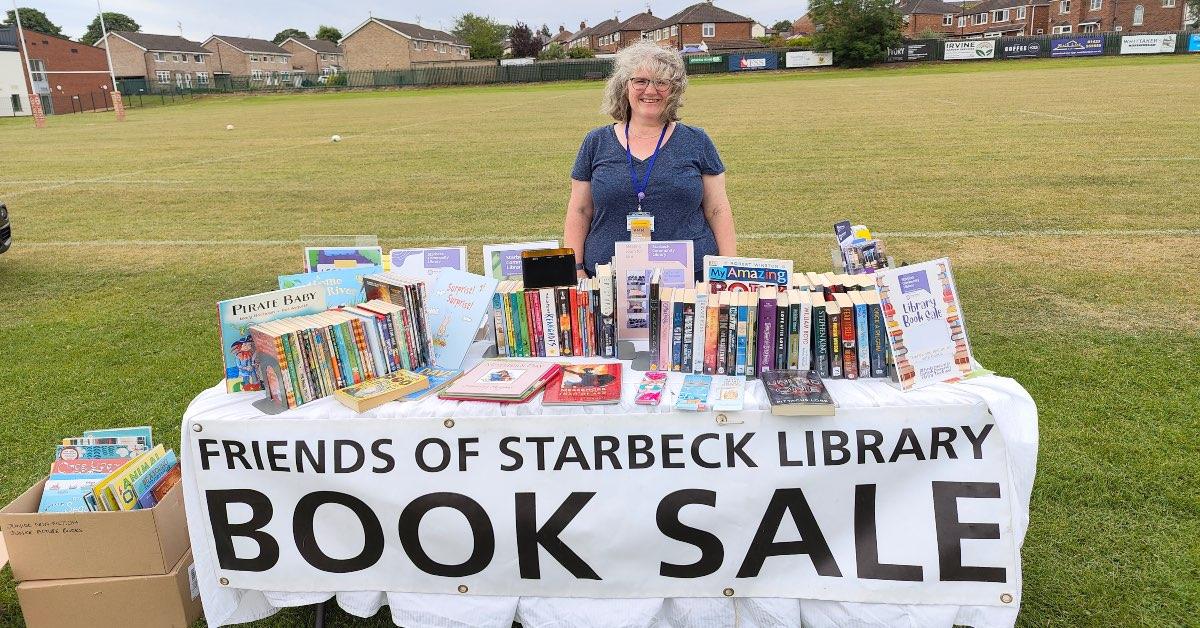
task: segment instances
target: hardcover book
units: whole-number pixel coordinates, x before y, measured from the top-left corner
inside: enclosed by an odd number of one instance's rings
[[[450,268],[441,271],[432,287],[427,304],[427,314],[432,352],[431,365],[439,368],[456,369],[460,367],[467,351],[483,322],[497,284],[497,280]]]
[[[590,405],[619,403],[621,398],[621,381],[622,365],[618,363],[600,363],[576,364],[564,364],[561,373],[547,385],[542,404],[547,405]]]
[[[429,380],[424,376],[408,371],[400,370],[381,377],[370,379],[358,384],[337,390],[334,394],[335,398],[344,405],[357,412],[362,413],[391,401],[397,400],[416,392],[420,392],[429,387]]]
[[[783,416],[818,416],[835,414],[835,404],[816,371],[778,370],[762,374],[763,385],[772,407],[772,414]]]
[[[305,247],[305,272],[313,272],[369,266],[375,266],[380,268],[384,267],[382,247],[376,246],[368,247]]]
[[[264,387],[255,358],[255,349],[249,330],[252,325],[286,317],[317,313],[325,310],[325,289],[320,286],[303,286],[217,302],[217,306],[227,392],[262,391]]]
[[[518,281],[522,279],[522,263],[521,252],[526,250],[549,249],[559,249],[559,243],[556,239],[549,241],[542,241],[487,245],[483,245],[483,258],[485,273],[487,277],[498,280],[511,280]]]
[[[561,366],[555,362],[502,360],[497,359],[484,361],[465,373],[458,379],[439,394],[439,398],[453,400],[470,400],[504,402],[518,402],[525,401],[539,390],[561,370]]]
[[[431,247],[422,248],[393,249],[389,251],[390,270],[405,276],[433,281],[437,274],[443,269],[451,268],[467,273],[467,247]]]
[[[307,286],[322,286],[326,293],[325,303],[327,307],[334,307],[352,305],[361,303],[366,299],[361,278],[365,275],[381,272],[382,268],[375,266],[364,266],[348,269],[342,269],[278,276],[279,290]]]
[[[793,271],[793,262],[789,260],[782,260],[740,257],[730,257],[706,255],[703,261],[703,280],[708,283],[712,292],[718,292],[723,290],[756,292],[758,288],[769,286],[778,289],[788,287]]]
[[[656,270],[661,271],[660,287],[685,288],[694,287],[693,242],[689,241],[658,241],[616,242],[612,268],[617,283],[616,294],[617,337],[621,340],[644,340],[649,338],[649,282]]]
[[[166,495],[181,479],[181,466],[176,464],[151,488],[150,492],[139,497],[138,504],[138,508],[150,508],[154,506],[163,499]]]
[[[942,258],[918,264],[882,270],[874,274],[894,362],[893,380],[904,391],[946,381],[957,381],[972,371],[972,359],[960,303],[948,259]]]

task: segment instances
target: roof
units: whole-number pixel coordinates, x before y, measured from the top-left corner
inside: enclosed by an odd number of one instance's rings
[[[214,35],[210,36],[209,40],[218,39],[235,48],[245,53],[260,53],[284,55],[291,55],[291,53],[270,41],[258,39],[218,35]]]
[[[961,5],[953,4],[939,0],[904,0],[897,5],[898,11],[903,15],[926,14],[934,14],[938,15],[949,14],[959,14],[963,10]]]
[[[1048,0],[984,0],[973,5],[967,7],[967,13],[979,13],[996,10],[1030,5],[1039,6],[1048,4]]]
[[[563,43],[568,42],[574,38],[574,35],[569,31],[563,31],[555,34],[546,44],[547,45],[554,43]]]
[[[289,37],[286,41],[294,41],[298,44],[319,53],[336,54],[341,54],[344,52],[339,45],[329,41],[321,39],[310,39],[294,37]]]
[[[708,2],[701,2],[687,7],[673,15],[662,20],[659,26],[689,23],[710,23],[755,22],[749,18],[718,7]]]
[[[603,36],[617,32],[617,27],[619,23],[616,19],[610,18],[599,23],[587,29],[587,36]],[[575,39],[580,38],[577,33]]]
[[[622,22],[617,26],[615,30],[620,31],[644,31],[653,30],[659,28],[662,23],[662,19],[653,15],[649,10],[645,12],[636,14]]]
[[[210,50],[205,49],[201,44],[176,35],[161,35],[127,31],[109,31],[108,35],[118,36],[148,51],[177,52],[190,53],[211,54]]]
[[[767,46],[756,39],[736,39],[732,40],[718,40],[710,41],[704,40],[709,53],[720,51],[733,51],[738,50],[767,48]]]
[[[0,27],[0,50],[10,50],[14,51],[18,49],[18,44],[15,27]]]
[[[426,28],[416,24],[378,18],[371,18],[368,22],[372,20],[409,38],[414,39],[459,45],[466,45],[464,41],[453,35],[439,30]],[[342,40],[351,35],[347,34]]]

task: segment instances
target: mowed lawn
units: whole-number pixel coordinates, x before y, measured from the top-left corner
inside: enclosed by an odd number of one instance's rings
[[[891,254],[903,261],[952,258],[976,355],[987,367],[1022,382],[1040,406],[1041,448],[1024,559],[1023,626],[1194,625],[1200,604],[1200,295],[1193,264],[1200,246],[1200,55],[1129,59],[1055,60],[696,78],[689,89],[683,119],[708,130],[723,156],[743,255],[793,258],[798,269],[828,271],[832,223],[846,217],[885,233]],[[121,125],[109,113],[55,117],[40,131],[28,120],[0,120],[0,197],[13,213],[15,248],[0,257],[0,497],[5,503],[46,473],[55,439],[103,426],[150,424],[170,446],[179,447],[179,420],[190,399],[221,376],[214,302],[276,287],[275,275],[299,271],[302,244],[330,234],[375,234],[386,247],[467,243],[478,271],[480,244],[560,236],[570,167],[583,134],[606,121],[598,112],[601,84],[582,83],[289,96],[221,97],[132,112]],[[22,625],[11,574],[0,575],[0,626]],[[302,608],[263,622],[263,626],[295,626],[311,616]],[[365,624],[389,626],[386,610]],[[336,626],[351,621],[343,611],[333,610]]]

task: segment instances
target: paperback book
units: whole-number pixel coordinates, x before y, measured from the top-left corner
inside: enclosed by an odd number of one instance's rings
[[[282,318],[321,312],[326,308],[324,287],[311,285],[281,290],[217,302],[218,317],[227,392],[263,391],[264,386],[255,357],[254,343],[250,335],[250,328],[254,325]]]
[[[423,391],[430,386],[428,377],[407,371],[401,370],[351,386],[337,390],[334,395],[339,402],[356,412],[362,413],[389,402],[397,400],[414,393]]]
[[[903,391],[941,382],[960,380],[972,371],[972,359],[960,303],[948,259],[942,258],[918,264],[883,270],[874,275],[893,360],[892,379]]]
[[[485,317],[497,284],[496,280],[447,267],[439,274],[431,289],[427,304],[427,315],[431,335],[430,340],[432,352],[431,359],[432,365],[440,368],[455,369],[459,368]]]
[[[682,386],[676,400],[675,409],[682,411],[710,411],[709,397],[714,376],[699,374],[690,374],[685,376]]]
[[[818,373],[812,370],[779,370],[764,373],[761,378],[766,393],[772,407],[772,414],[783,416],[818,416],[835,414],[835,404]]]

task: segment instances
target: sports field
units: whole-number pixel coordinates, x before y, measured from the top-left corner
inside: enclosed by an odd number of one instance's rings
[[[952,257],[975,355],[987,367],[1022,382],[1040,406],[1041,449],[1024,560],[1023,626],[1195,626],[1200,608],[1200,294],[1192,266],[1200,246],[1200,55],[1145,58],[966,63],[915,68],[704,77],[693,80],[682,116],[711,134],[727,166],[741,255],[794,258],[798,269],[828,271],[832,223],[847,217],[880,231],[898,260]],[[582,83],[294,96],[221,97],[134,112],[119,125],[110,113],[55,117],[40,131],[27,119],[0,119],[0,197],[13,213],[15,244],[0,260],[0,498],[5,504],[46,472],[54,440],[100,426],[151,424],[170,446],[179,447],[179,419],[190,399],[221,376],[214,302],[276,288],[275,275],[299,271],[302,245],[320,234],[377,234],[383,247],[467,243],[478,271],[480,244],[560,236],[571,165],[583,134],[599,124],[600,83]],[[8,569],[0,577],[0,626],[22,625]],[[291,627],[310,615],[299,609],[261,624]],[[385,611],[367,624],[390,625]],[[349,620],[337,609],[335,626]]]

